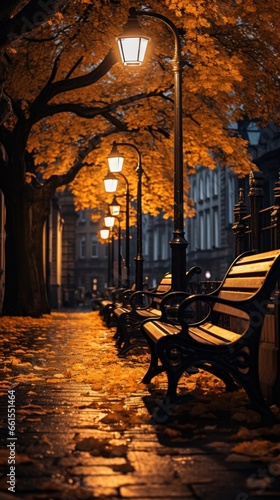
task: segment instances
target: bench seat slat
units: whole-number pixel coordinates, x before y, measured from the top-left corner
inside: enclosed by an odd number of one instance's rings
[[[210,323],[204,323],[202,327],[189,327],[189,332],[198,342],[213,344],[217,345],[222,344],[227,344],[236,340],[240,338],[239,334],[217,326]],[[168,335],[176,334],[180,332],[180,328],[174,325],[167,324],[160,322],[151,321],[143,325],[144,330],[148,333],[151,338],[156,342],[162,337]]]
[[[234,342],[240,338],[240,334],[231,331],[208,322],[203,324],[202,326],[196,327],[189,327],[189,333],[200,342],[214,344],[216,345]]]
[[[138,309],[137,312],[138,315],[145,317],[153,316],[160,317],[161,313],[160,309],[153,308],[150,308],[146,309]],[[127,308],[125,308],[119,307],[114,310],[114,314],[118,317],[129,312]]]
[[[143,326],[144,330],[148,333],[149,337],[153,339],[154,342],[156,342],[165,335],[176,334],[180,332],[180,328],[174,325],[167,324],[163,322],[150,321],[152,322],[144,323]]]
[[[144,309],[140,310],[137,311],[137,313],[145,318],[145,317],[149,317],[154,315],[156,317],[160,317],[161,313],[161,311],[157,309],[153,308],[149,308],[148,310]]]

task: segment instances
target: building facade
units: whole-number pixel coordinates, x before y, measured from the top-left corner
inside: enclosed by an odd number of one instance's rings
[[[75,273],[76,297],[82,302],[87,298],[85,296],[101,290],[108,285],[108,260],[109,256],[108,251],[109,241],[101,243],[98,233],[100,228],[98,223],[91,220],[91,209],[82,210],[77,213],[76,228],[75,255]]]
[[[190,176],[190,197],[194,200],[195,206],[195,216],[186,220],[186,236],[189,244],[187,250],[187,258],[188,266],[197,265],[202,269],[201,280],[210,279],[214,281],[219,281],[224,275],[229,265],[232,261],[234,257],[234,236],[232,230],[234,205],[237,201],[238,185],[237,178],[230,170],[223,167],[218,167],[214,170],[210,170],[203,167],[197,167],[195,175]]]
[[[104,287],[112,284],[117,285],[120,256],[122,273],[125,279],[125,272],[123,265],[125,250],[125,235],[122,231],[120,242],[115,235],[113,247],[110,241],[101,244],[98,233],[100,228],[98,223],[91,221],[91,210],[75,212],[73,196],[68,188],[62,193],[58,193],[51,205],[49,219],[46,224],[44,244],[46,275],[46,282],[51,308],[72,307],[85,300],[87,295],[97,291],[101,292]],[[189,195],[195,202],[195,216],[185,220],[185,236],[189,244],[186,251],[187,269],[195,264],[202,268],[201,280],[220,281],[235,255],[235,243],[232,228],[234,220],[234,207],[237,202],[239,188],[243,186],[246,204],[248,200],[248,179],[240,180],[228,169],[220,167],[210,171],[202,166],[198,166],[195,175],[190,176],[190,190]],[[166,272],[171,271],[171,251],[169,243],[172,239],[173,223],[171,219],[164,219],[162,215],[155,217],[143,213],[143,268],[144,280],[148,282],[150,287],[155,286]],[[255,163],[264,174],[264,206],[273,205],[273,188],[279,177],[280,165],[280,129],[273,124],[260,130],[256,127],[251,128],[251,122],[238,127],[245,138],[249,139],[249,150]],[[0,191],[0,309],[2,304],[5,285],[5,207],[2,193]],[[130,227],[130,285],[135,281],[136,227]],[[250,135],[254,131],[254,140],[250,140]]]

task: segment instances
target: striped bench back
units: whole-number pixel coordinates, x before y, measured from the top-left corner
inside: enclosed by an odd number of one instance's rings
[[[255,300],[262,299],[263,296],[268,297],[273,293],[280,275],[280,249],[259,254],[242,255],[237,258],[233,263],[220,286],[213,294],[225,299],[241,302],[255,298]],[[230,325],[232,329],[235,324],[234,330],[242,333],[245,323],[241,320],[246,320],[246,325],[249,319],[247,313],[223,304],[215,304],[213,310],[219,313],[227,315],[231,317]]]

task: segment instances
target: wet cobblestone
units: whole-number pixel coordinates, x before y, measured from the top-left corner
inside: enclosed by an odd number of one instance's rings
[[[0,341],[6,361],[2,359],[0,394],[1,408],[0,500],[14,499],[37,500],[143,499],[246,500],[257,498],[279,498],[280,461],[272,474],[271,464],[255,461],[226,461],[233,445],[232,436],[240,426],[224,417],[220,419],[196,417],[196,423],[183,413],[168,424],[156,425],[151,416],[165,390],[164,378],[158,385],[148,388],[139,382],[148,365],[148,358],[144,351],[124,359],[118,359],[113,338],[114,329],[105,329],[96,311],[64,314],[53,314],[51,320],[38,320],[35,325],[19,318],[12,323],[13,328],[8,332],[7,322],[0,326]],[[16,401],[16,490],[9,492],[7,481],[9,455],[7,425],[7,390],[15,389]],[[264,480],[250,488],[250,479]],[[111,374],[118,375],[118,380],[108,380]],[[199,402],[195,401],[190,405],[194,408]],[[132,382],[133,372],[136,380]]]

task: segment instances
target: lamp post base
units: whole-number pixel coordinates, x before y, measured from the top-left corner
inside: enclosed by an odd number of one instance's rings
[[[171,268],[172,276],[172,291],[186,291],[186,249],[188,245],[188,241],[184,237],[183,233],[178,233],[177,234],[175,230],[173,239],[170,241],[170,245],[172,254],[172,270]]]
[[[139,291],[143,289],[143,263],[144,259],[140,256],[136,256],[134,260],[135,260],[135,280],[136,290]]]

